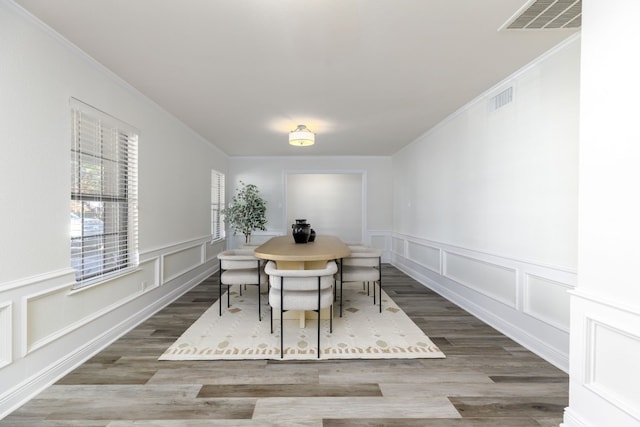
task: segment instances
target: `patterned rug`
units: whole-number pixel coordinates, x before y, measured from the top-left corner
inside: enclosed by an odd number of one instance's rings
[[[339,302],[334,304],[333,333],[329,332],[329,319],[321,320],[321,350],[320,359],[379,359],[402,358],[445,358],[444,354],[438,348],[393,301],[384,291],[382,312],[363,288],[355,284],[349,284],[344,286],[343,307],[343,316],[339,318]],[[159,360],[229,360],[252,359],[280,359],[280,320],[274,317],[274,332],[270,334],[270,315],[266,291],[262,296],[262,321],[258,321],[257,286],[248,287],[240,297],[238,285],[231,288],[231,308],[226,307],[227,296],[223,294],[223,311],[220,317],[217,301],[166,350]],[[298,320],[289,320],[284,318],[284,360],[317,359],[317,319],[307,319],[305,327],[301,328]]]

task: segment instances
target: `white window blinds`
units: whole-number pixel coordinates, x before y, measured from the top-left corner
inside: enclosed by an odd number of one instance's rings
[[[225,175],[213,169],[211,178],[212,182],[211,187],[211,205],[212,241],[224,239],[225,237],[225,228],[221,213],[225,205]]]
[[[137,132],[126,124],[78,100],[72,99],[71,192],[70,224],[71,228],[71,265],[76,271],[77,287],[138,265],[137,234]]]

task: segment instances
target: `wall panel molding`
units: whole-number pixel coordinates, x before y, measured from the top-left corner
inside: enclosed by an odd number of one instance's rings
[[[187,240],[141,252],[139,267],[125,274],[75,292],[71,291],[76,278],[72,269],[61,269],[3,284],[1,288],[4,301],[0,302],[0,365],[7,380],[7,387],[0,391],[0,418],[9,413],[147,318],[217,271],[216,255],[225,242],[216,242],[210,246],[210,236]],[[60,310],[56,316],[48,316],[47,310]],[[21,379],[26,371],[29,377]],[[165,265],[165,258],[170,258],[169,263]]]
[[[13,281],[2,283],[0,285],[0,293],[11,291],[19,288],[32,286],[39,283],[48,283],[70,276],[75,277],[75,272],[71,267],[62,269],[44,273],[39,275],[23,278]]]
[[[162,267],[163,283],[171,281],[184,274],[196,268],[204,263],[204,243],[199,243],[192,246],[182,248],[162,255]]]
[[[469,256],[447,251],[443,251],[444,256],[443,271],[442,275],[486,296],[496,300],[511,307],[516,307],[517,299],[517,280],[518,270]]]
[[[398,233],[391,235],[392,264],[418,281],[494,327],[564,371],[569,370],[569,335],[568,330],[569,300],[567,293],[576,287],[577,275],[574,268],[563,266],[553,266],[512,257],[506,257]],[[435,263],[437,252],[441,255],[439,271]],[[547,303],[553,301],[552,306]]]
[[[637,386],[640,382],[640,372],[637,368],[637,362],[640,358],[640,309],[629,306],[627,301],[613,301],[609,296],[578,288],[570,292],[571,310],[571,348],[577,350],[571,360],[571,382],[570,407],[565,413],[564,427],[581,426],[580,421],[589,420],[585,425],[592,426],[609,425],[619,427],[636,426],[640,425],[640,402],[637,398]]]
[[[391,234],[392,234],[390,230],[377,230],[367,229],[365,232],[364,243],[374,247],[382,251],[382,262],[386,263],[390,262],[391,246]]]
[[[526,314],[568,333],[569,333],[569,313],[566,309],[569,305],[569,293],[574,287],[566,283],[548,279],[531,273],[525,273],[523,284],[523,306],[522,311]]]
[[[193,273],[189,278],[179,282],[172,288],[163,287],[157,290],[164,290],[165,293],[148,301],[131,301],[136,306],[124,312],[126,314],[112,312],[99,319],[110,327],[93,336],[91,340],[75,346],[68,345],[74,342],[73,338],[69,335],[61,337],[41,350],[62,356],[48,359],[53,361],[46,366],[36,370],[34,366],[29,366],[30,378],[6,390],[0,390],[0,419],[13,411],[47,387],[73,370],[143,321],[165,307],[217,271],[217,265]],[[13,362],[23,367],[29,365],[28,357]]]
[[[141,262],[148,259],[180,251],[180,250],[192,247],[197,246],[204,243],[211,242],[211,235],[207,235],[191,239],[188,239],[172,243],[173,244],[167,245],[146,249],[140,252],[140,258]]]
[[[12,327],[13,329],[12,320],[12,302],[8,301],[6,302],[0,303],[0,368],[9,364],[12,362],[12,344],[13,338]]]
[[[442,274],[443,270],[443,255],[444,253],[442,249],[435,246],[413,241],[408,241],[406,245],[407,258],[433,271],[438,274]]]
[[[640,402],[637,398],[637,388],[640,383],[640,372],[637,365],[637,359],[629,355],[640,355],[640,331],[634,330],[627,325],[618,325],[614,326],[602,319],[592,317],[586,315],[586,330],[587,344],[584,386],[602,398],[636,419],[640,422]]]
[[[22,357],[37,350],[66,335],[87,325],[93,320],[101,318],[112,311],[133,300],[140,296],[144,292],[138,288],[124,298],[115,301],[99,310],[91,313],[91,315],[80,318],[42,337],[30,337],[30,327],[26,328],[27,336],[22,339],[26,344]],[[57,292],[53,291],[45,294],[27,297],[24,299],[25,311],[27,319],[27,325],[33,323],[30,319],[30,313],[39,309],[34,305],[41,301],[45,306],[47,303],[47,296],[53,295]],[[68,288],[64,287],[61,290],[66,294]]]

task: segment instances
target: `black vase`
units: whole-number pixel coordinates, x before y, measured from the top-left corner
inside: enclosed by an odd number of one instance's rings
[[[310,243],[314,241],[316,237],[316,233],[314,229],[310,229],[310,235],[308,241]]]
[[[295,242],[296,243],[308,243],[311,233],[311,228],[310,224],[306,223],[306,220],[302,219],[303,220],[296,220],[296,223],[291,225],[293,230],[292,232]]]

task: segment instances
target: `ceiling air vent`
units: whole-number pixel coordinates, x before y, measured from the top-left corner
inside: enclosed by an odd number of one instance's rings
[[[581,0],[532,0],[526,4],[511,18],[500,29],[548,29],[571,28],[581,28],[581,13],[582,9]]]
[[[489,111],[493,112],[507,105],[513,101],[513,87],[511,86],[494,96],[489,99]]]

